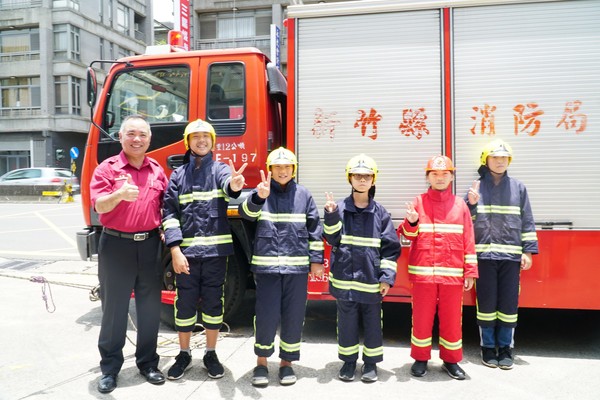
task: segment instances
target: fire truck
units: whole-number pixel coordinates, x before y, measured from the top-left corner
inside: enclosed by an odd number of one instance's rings
[[[121,149],[117,134],[122,120],[130,114],[143,114],[151,124],[152,138],[149,155],[160,162],[168,174],[182,163],[184,148],[181,135],[188,122],[200,118],[210,121],[217,131],[216,160],[248,165],[244,174],[249,187],[237,201],[231,201],[229,215],[236,252],[230,259],[225,292],[226,320],[239,307],[252,280],[249,272],[254,226],[236,213],[238,204],[258,182],[269,152],[282,145],[296,152],[299,163],[297,181],[311,191],[321,210],[325,202],[325,192],[332,192],[337,200],[351,194],[343,168],[350,157],[363,152],[375,159],[379,168],[376,198],[391,213],[396,226],[403,220],[407,202],[426,189],[424,166],[431,156],[444,153],[453,159],[457,168],[453,191],[463,197],[476,178],[482,146],[497,137],[511,144],[515,153],[508,173],[526,183],[538,229],[540,254],[534,257],[533,269],[523,273],[520,303],[522,307],[584,309],[600,309],[600,298],[595,290],[600,239],[600,175],[595,171],[600,150],[600,79],[596,73],[600,62],[600,0],[563,1],[412,1],[374,0],[290,6],[287,11],[287,77],[263,53],[253,48],[201,51],[166,51],[124,58],[114,62],[107,74],[92,65],[88,70],[88,100],[94,110],[82,168],[81,190],[86,229],[78,233],[78,245],[83,259],[94,257],[101,228],[89,198],[89,182],[95,166]],[[408,247],[404,247],[398,262],[396,283],[384,301],[410,302],[407,268]],[[163,303],[172,305],[174,297],[173,272],[165,250]],[[327,273],[323,279],[310,278],[308,299],[329,299]],[[474,294],[465,294],[465,304],[474,304]]]

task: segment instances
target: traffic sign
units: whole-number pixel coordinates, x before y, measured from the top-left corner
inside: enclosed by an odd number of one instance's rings
[[[72,147],[70,150],[70,155],[71,159],[77,159],[79,155],[79,151],[77,147]]]

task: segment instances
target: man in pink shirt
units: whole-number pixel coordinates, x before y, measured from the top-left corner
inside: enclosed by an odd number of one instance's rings
[[[108,158],[96,168],[90,185],[91,201],[104,228],[100,238],[98,256],[98,273],[103,314],[98,344],[101,357],[100,367],[103,374],[97,386],[99,393],[109,393],[117,387],[117,376],[124,362],[123,349],[125,342],[131,293],[134,292],[137,315],[137,333],[136,364],[143,376],[152,384],[163,384],[165,380],[162,372],[158,369],[157,338],[160,321],[161,274],[160,267],[160,235],[158,230],[161,220],[162,199],[168,181],[162,167],[153,159],[145,156],[150,144],[151,134],[150,126],[142,116],[130,116],[123,120],[119,134],[122,150],[118,155]]]

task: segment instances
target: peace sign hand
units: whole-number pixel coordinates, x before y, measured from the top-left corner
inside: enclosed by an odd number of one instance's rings
[[[332,192],[325,192],[326,196],[325,210],[328,212],[333,212],[337,209],[337,205],[335,202],[334,197]]]
[[[232,171],[231,175],[230,188],[233,192],[237,192],[241,191],[245,183],[245,179],[242,174],[248,164],[245,162],[239,170],[235,169],[231,158],[229,161],[229,165]]]
[[[479,190],[480,184],[480,180],[475,180],[472,186],[469,190],[467,195],[469,203],[469,204],[473,205],[477,204],[480,198]]]
[[[260,169],[261,181],[256,187],[258,196],[262,199],[266,199],[270,194],[271,171],[269,171],[267,177],[265,177],[264,171]]]
[[[416,211],[413,203],[411,202],[407,202],[406,205],[407,206],[406,213],[406,218],[410,223],[414,223],[418,221],[419,215],[417,211]]]

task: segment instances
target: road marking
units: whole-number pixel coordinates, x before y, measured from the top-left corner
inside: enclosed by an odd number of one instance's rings
[[[71,244],[73,248],[77,248],[77,244],[75,240],[74,240],[66,234],[58,227],[53,223],[45,217],[38,212],[33,213],[42,220],[60,236],[64,238],[67,242]]]
[[[50,257],[55,256],[72,257],[76,257],[77,260],[80,260],[79,253],[75,252],[67,253],[60,253],[52,251],[33,251],[17,250],[13,251],[9,250],[0,250],[0,255],[15,255],[24,257],[29,256],[41,256]],[[56,261],[55,259],[51,261]]]

